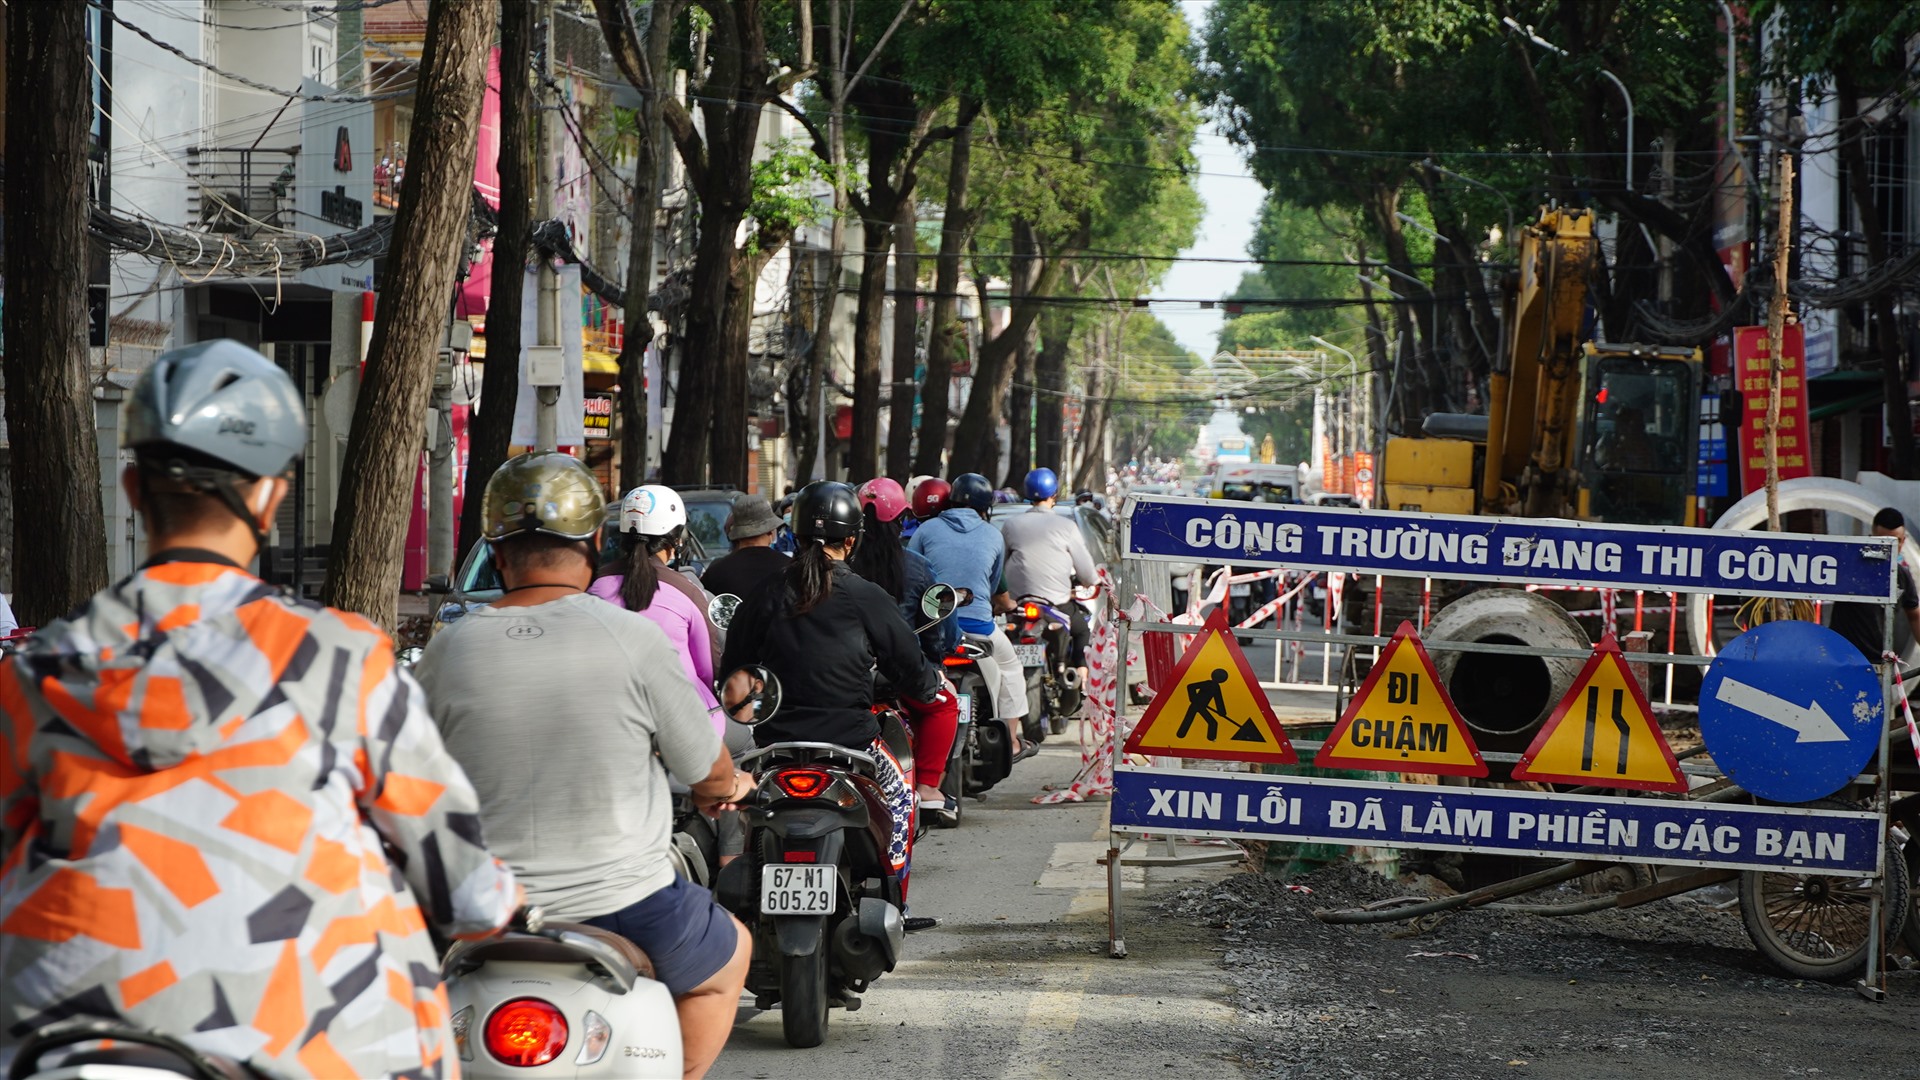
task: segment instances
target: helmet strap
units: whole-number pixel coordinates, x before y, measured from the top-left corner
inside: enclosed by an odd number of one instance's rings
[[[230,471],[190,465],[175,458],[162,464],[154,471],[170,480],[183,484],[197,492],[215,497],[237,518],[246,525],[256,544],[255,558],[261,563],[258,568],[261,578],[269,576],[271,559],[268,543],[268,530],[261,525],[255,513],[248,507],[237,486],[238,474]],[[143,501],[149,506],[154,505],[148,467],[142,467],[136,470]]]

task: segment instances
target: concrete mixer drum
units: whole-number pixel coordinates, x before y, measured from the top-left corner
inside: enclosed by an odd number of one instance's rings
[[[1541,724],[1570,687],[1585,660],[1575,658],[1454,651],[1441,644],[1448,641],[1589,651],[1592,643],[1584,630],[1561,606],[1536,593],[1513,588],[1487,587],[1464,595],[1438,612],[1422,635],[1434,659],[1436,671],[1466,723],[1480,736],[1517,736],[1529,734]]]

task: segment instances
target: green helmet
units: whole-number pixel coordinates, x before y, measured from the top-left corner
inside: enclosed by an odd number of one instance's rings
[[[490,542],[535,531],[572,540],[588,540],[603,525],[606,502],[600,483],[584,463],[570,455],[551,451],[525,453],[504,463],[487,482],[483,499],[483,530]]]

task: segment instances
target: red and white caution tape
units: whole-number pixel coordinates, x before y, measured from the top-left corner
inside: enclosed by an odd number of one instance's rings
[[[1908,700],[1899,668],[1903,661],[1901,657],[1891,651],[1883,653],[1883,661],[1893,664],[1893,670],[1896,692],[1905,721],[1911,745],[1915,754],[1916,762],[1920,764],[1920,728],[1916,723],[1911,706]]]

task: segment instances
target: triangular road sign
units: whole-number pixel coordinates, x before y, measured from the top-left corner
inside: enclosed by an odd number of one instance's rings
[[[1642,688],[1632,674],[1612,634],[1603,639],[1512,772],[1513,779],[1683,793],[1689,786],[1660,730]]]
[[[1274,764],[1296,764],[1297,758],[1229,625],[1222,605],[1207,619],[1203,629],[1176,664],[1168,685],[1156,695],[1124,745],[1124,752],[1187,758],[1246,761]]]
[[[1403,621],[1318,753],[1313,764],[1322,767],[1485,777],[1489,771],[1411,623]]]

